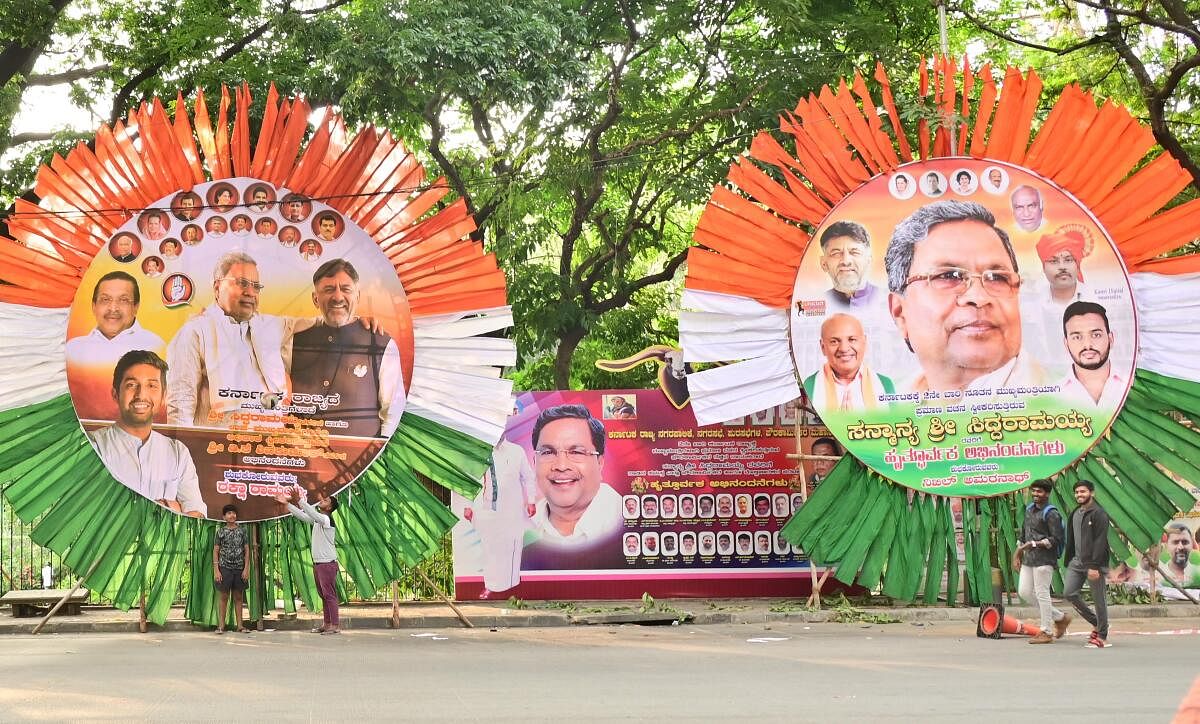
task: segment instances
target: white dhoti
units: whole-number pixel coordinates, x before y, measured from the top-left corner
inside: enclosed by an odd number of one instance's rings
[[[481,541],[484,587],[490,592],[501,592],[512,588],[520,582],[520,570],[524,533],[531,526],[528,511],[534,500],[535,490],[534,474],[524,450],[502,438],[494,449],[492,463],[485,475],[480,493],[470,505],[473,515],[472,521]]]

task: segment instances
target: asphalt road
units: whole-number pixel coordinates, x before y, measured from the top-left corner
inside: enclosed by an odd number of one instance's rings
[[[997,641],[974,638],[972,626],[957,622],[917,625],[801,624],[650,627],[576,627],[536,629],[401,631],[374,630],[323,636],[294,632],[214,635],[210,633],[12,635],[0,642],[0,720],[237,720],[346,721],[351,720],[458,721],[874,721],[1168,722],[1200,670],[1200,635],[1148,635],[1159,630],[1200,628],[1200,619],[1116,621],[1110,650],[1088,650],[1080,634],[1046,646],[1028,646],[1021,637]]]

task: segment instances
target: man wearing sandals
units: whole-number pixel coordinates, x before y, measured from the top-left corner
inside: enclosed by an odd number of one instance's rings
[[[237,506],[228,503],[221,511],[226,525],[217,530],[213,552],[214,576],[217,589],[219,594],[217,634],[224,634],[227,620],[227,606],[231,591],[236,612],[236,624],[238,632],[249,633],[249,629],[244,626],[242,616],[243,593],[247,586],[246,580],[248,576],[250,555],[248,535],[243,527],[237,525]]]

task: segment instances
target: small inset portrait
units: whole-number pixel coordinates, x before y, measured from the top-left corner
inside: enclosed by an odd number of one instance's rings
[[[893,197],[902,200],[910,199],[917,191],[917,186],[913,177],[906,173],[901,172],[893,175],[889,180],[888,186],[889,192]]]
[[[280,213],[286,221],[295,223],[300,222],[307,218],[312,210],[312,203],[306,198],[298,194],[287,194],[280,203]]]
[[[171,223],[168,215],[162,210],[152,209],[143,212],[138,218],[137,227],[144,238],[151,241],[159,241],[166,237]]]
[[[200,226],[196,224],[187,224],[181,231],[181,239],[184,245],[193,246],[201,242],[203,238],[204,233]]]
[[[773,536],[774,540],[773,550],[776,555],[786,555],[791,553],[792,549],[790,545],[783,537],[780,531],[776,531]]]
[[[659,502],[660,516],[664,519],[674,519],[678,516],[677,501],[675,495],[662,495]]]
[[[797,413],[800,406],[800,400],[791,400],[777,407],[777,411],[779,416],[779,424],[782,426],[790,427],[795,425],[797,420]]]
[[[740,518],[746,518],[751,517],[752,511],[752,500],[750,494],[744,493],[736,496],[735,501],[736,515]]]
[[[710,494],[703,494],[697,497],[697,513],[700,518],[710,519],[714,517],[715,511],[714,497]]]
[[[323,211],[316,215],[312,223],[312,230],[319,240],[327,243],[335,240],[340,237],[344,229],[344,222],[338,214],[330,211]]]
[[[946,179],[940,172],[934,171],[929,171],[924,174],[920,182],[921,191],[926,197],[934,198],[942,196],[946,190]]]
[[[744,416],[742,417],[733,418],[720,423],[724,426],[729,427],[737,427],[744,426],[746,422],[746,418]]]
[[[643,518],[655,519],[659,517],[659,509],[657,496],[652,495],[642,496],[641,505],[641,512]]]
[[[753,501],[754,515],[757,517],[769,517],[772,510],[770,496],[766,494],[754,494]]]
[[[985,192],[997,195],[1005,193],[1009,185],[1009,177],[1005,169],[998,166],[991,166],[984,169],[982,176],[982,187]]]
[[[974,174],[970,171],[966,169],[959,169],[954,172],[953,177],[952,189],[955,194],[962,196],[967,196],[972,194],[978,189],[978,182]]]
[[[733,495],[726,493],[716,495],[716,513],[719,518],[729,518],[733,516]]]
[[[679,517],[682,519],[688,519],[695,518],[697,512],[695,496],[691,494],[683,494],[678,497]]]
[[[642,533],[641,539],[642,551],[642,555],[646,557],[657,557],[659,554],[659,534],[652,532]]]
[[[794,513],[799,511],[803,505],[804,500],[801,493],[793,493],[790,497],[792,512]]]
[[[169,238],[162,241],[159,245],[159,252],[164,260],[171,260],[179,257],[182,250],[182,246],[180,242],[173,238]]]
[[[637,415],[636,402],[636,398],[632,396],[621,395],[604,395],[602,401],[604,419],[636,419]]]
[[[109,252],[115,261],[123,263],[127,263],[132,261],[140,254],[142,247],[141,240],[137,238],[134,234],[127,232],[122,232],[115,235],[110,241],[108,247]]]
[[[661,552],[663,556],[674,556],[678,554],[678,535],[674,532],[665,532],[660,535]]]
[[[277,222],[272,218],[266,217],[258,220],[255,224],[254,228],[258,237],[263,238],[274,238],[277,230]]]
[[[222,237],[228,232],[228,223],[223,217],[213,216],[206,221],[205,226],[205,230],[207,234],[213,237]]]
[[[186,222],[195,220],[199,215],[202,209],[202,201],[198,194],[190,191],[177,194],[172,200],[170,207],[173,215],[180,220]]]
[[[729,531],[721,531],[716,535],[717,541],[716,550],[718,555],[732,555],[734,550],[733,539],[733,533]]]
[[[272,209],[275,199],[275,191],[267,185],[259,183],[260,184],[253,184],[247,188],[244,197],[244,202],[251,211],[258,213],[266,213]]]
[[[694,556],[697,552],[697,544],[696,533],[689,531],[685,531],[679,534],[679,544],[680,554],[684,556]]]
[[[141,270],[148,278],[157,278],[163,273],[164,263],[162,259],[157,256],[148,256],[141,264]]]
[[[627,520],[637,519],[640,514],[640,501],[637,495],[627,495],[622,497],[622,517]]]
[[[736,553],[741,556],[750,555],[754,552],[753,540],[752,535],[749,531],[742,531],[737,533],[736,538]]]
[[[302,259],[306,261],[317,261],[320,257],[323,251],[322,245],[314,239],[304,240],[299,249],[299,253]]]
[[[281,228],[278,233],[278,238],[281,245],[286,248],[290,248],[294,247],[300,242],[301,234],[300,230],[295,226],[288,225]]]
[[[753,413],[751,417],[751,424],[755,426],[769,426],[775,424],[775,407],[770,408]]]
[[[774,516],[780,518],[786,518],[791,514],[789,496],[785,493],[779,493],[772,496],[772,504]]]
[[[701,531],[698,535],[698,549],[701,556],[711,556],[715,555],[716,549],[716,537],[714,532],[710,531]]]
[[[188,303],[194,294],[194,286],[190,278],[181,273],[172,273],[164,279],[162,290],[162,297],[164,305],[168,307],[173,307]]]
[[[636,533],[626,533],[623,538],[623,551],[626,556],[638,556],[641,552],[640,536]]]
[[[232,211],[237,203],[238,194],[236,189],[232,184],[225,182],[219,182],[210,187],[207,193],[207,197],[208,205],[216,211],[220,213],[226,213]]]
[[[230,222],[230,230],[233,235],[240,236],[248,235],[252,229],[252,222],[249,216],[245,214],[240,214],[233,216]]]
[[[761,555],[770,555],[772,551],[772,537],[770,532],[764,530],[758,531],[754,534],[754,553]]]

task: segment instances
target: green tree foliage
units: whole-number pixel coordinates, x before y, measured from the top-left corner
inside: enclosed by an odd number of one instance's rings
[[[75,0],[53,21],[53,52],[69,48],[76,60],[65,68],[79,101],[111,119],[147,96],[246,80],[259,98],[273,79],[284,93],[303,92],[316,104],[333,104],[353,122],[376,122],[407,139],[475,213],[480,237],[508,271],[521,361],[515,376],[532,386],[629,386],[591,366],[595,359],[621,357],[674,337],[673,316],[690,232],[708,196],[756,130],[778,126],[778,115],[820,85],[881,61],[904,66],[936,48],[935,13],[925,0],[707,0],[703,2],[529,0],[519,3],[369,0],[168,0],[128,3]],[[638,383],[650,383],[653,370],[648,367]]]
[[[1148,122],[1159,144],[1188,170],[1193,179],[1192,195],[1200,191],[1200,87],[1195,70],[1200,66],[1200,5],[1182,0],[1129,1],[1125,0],[1050,0],[982,2],[967,0],[956,6],[957,14],[965,20],[957,34],[960,44],[982,40],[988,49],[987,57],[1036,68],[1046,82],[1047,91],[1055,94],[1064,86],[1075,81],[1103,98],[1116,99]]]

